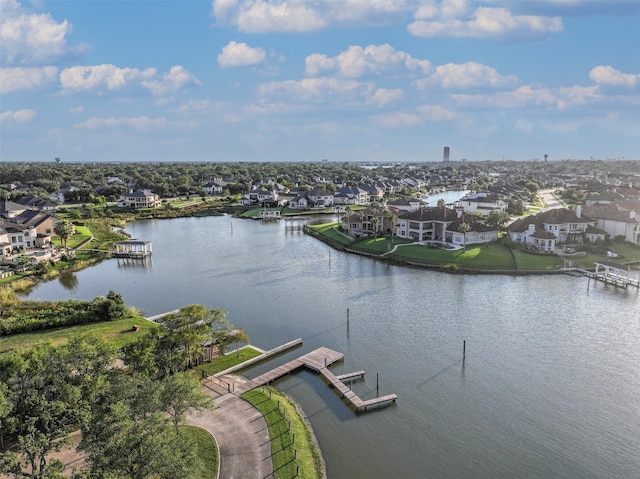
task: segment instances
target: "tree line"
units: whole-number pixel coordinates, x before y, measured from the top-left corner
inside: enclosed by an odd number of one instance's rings
[[[189,411],[213,408],[213,400],[201,390],[200,380],[187,368],[202,354],[203,347],[210,341],[223,347],[231,341],[248,339],[241,330],[234,329],[227,323],[225,311],[191,304],[164,318],[164,329],[143,336],[121,352],[94,336],[76,337],[63,346],[41,344],[29,350],[0,354],[0,471],[15,478],[52,479],[114,479],[119,478],[142,479],[187,479],[199,465],[190,437],[181,433],[179,426],[183,424]],[[64,464],[50,455],[72,445],[71,433],[78,430],[82,433],[78,449],[85,454],[85,463],[69,476],[63,474]]]

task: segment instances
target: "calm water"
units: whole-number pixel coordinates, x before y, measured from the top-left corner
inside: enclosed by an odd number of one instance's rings
[[[255,345],[267,349],[302,336],[304,347],[245,373],[251,377],[321,345],[345,353],[345,362],[332,367],[334,373],[367,370],[366,379],[352,386],[363,399],[376,397],[376,374],[379,378],[379,394],[398,393],[397,405],[356,416],[319,377],[302,371],[277,384],[301,403],[316,432],[331,479],[376,478],[640,478],[640,296],[635,289],[624,291],[569,276],[529,277],[451,275],[394,266],[335,251],[300,232],[286,233],[283,224],[214,217],[137,222],[128,229],[137,238],[153,241],[153,259],[145,266],[116,259],[37,287],[28,298],[57,299],[69,297],[89,299],[112,290],[122,293],[127,303],[150,315],[195,303],[227,310],[230,322],[244,327]],[[466,340],[466,360],[462,361],[462,340]],[[349,329],[346,320],[347,307],[350,311]]]

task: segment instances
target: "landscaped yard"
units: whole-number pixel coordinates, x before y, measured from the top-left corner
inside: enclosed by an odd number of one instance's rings
[[[419,263],[437,265],[456,264],[463,268],[489,270],[515,270],[516,266],[512,255],[508,247],[493,243],[489,244],[467,246],[466,250],[462,249],[456,250],[446,250],[419,245],[400,246],[395,253],[388,256],[407,261]]]
[[[249,346],[236,351],[231,352],[213,359],[211,362],[203,363],[193,368],[200,378],[204,372],[206,376],[211,376],[263,354],[258,350]]]
[[[141,318],[130,318],[116,321],[110,321],[73,326],[13,335],[0,338],[0,353],[9,350],[16,349],[29,348],[39,343],[48,342],[57,345],[66,343],[73,337],[85,334],[92,334],[110,343],[117,348],[122,347],[154,329],[160,328],[155,324]],[[133,331],[134,324],[140,327],[139,331]]]

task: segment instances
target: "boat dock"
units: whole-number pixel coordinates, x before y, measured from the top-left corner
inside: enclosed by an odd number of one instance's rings
[[[607,262],[595,262],[595,271],[590,271],[576,266],[569,262],[567,268],[567,260],[565,260],[565,265],[564,269],[565,273],[575,276],[585,276],[590,279],[594,279],[607,285],[611,285],[615,287],[625,289],[630,286],[640,288],[640,272],[634,279],[631,275],[631,269],[629,265]]]
[[[344,355],[325,347],[321,347],[255,378],[246,382],[234,384],[233,393],[239,395],[245,392],[261,386],[267,385],[280,378],[304,367],[322,375],[332,387],[339,391],[341,397],[353,406],[358,413],[393,403],[397,400],[397,395],[393,394],[382,396],[367,400],[363,400],[344,383],[345,380],[364,377],[365,371],[360,371],[336,376],[327,368],[331,365],[344,359]]]

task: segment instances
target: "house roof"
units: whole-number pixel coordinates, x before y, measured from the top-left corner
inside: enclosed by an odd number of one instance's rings
[[[591,217],[598,219],[610,220],[628,223],[640,223],[640,214],[636,213],[634,218],[632,215],[633,210],[619,203],[613,204],[587,206],[583,207],[583,211]]]
[[[123,195],[124,196],[128,198],[142,198],[142,197],[146,198],[150,197],[157,196],[157,195],[149,190],[137,190],[137,191]]]

